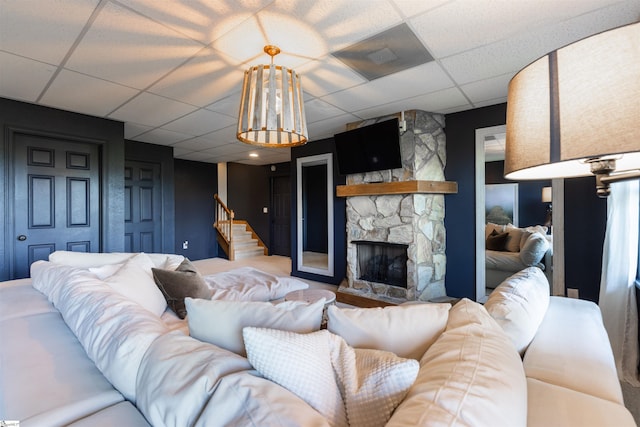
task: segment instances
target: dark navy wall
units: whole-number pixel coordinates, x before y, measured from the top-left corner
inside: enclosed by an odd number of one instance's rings
[[[522,181],[518,183],[518,207],[519,211],[518,218],[518,225],[521,227],[536,225],[543,225],[545,221],[548,204],[541,201],[542,192],[542,188],[546,186],[551,186],[551,181],[547,180],[539,181]],[[485,162],[485,184],[491,184],[512,183],[515,182],[504,178],[504,161]]]
[[[565,219],[564,223],[565,233],[565,282],[566,288],[578,288],[580,298],[598,302],[602,267],[602,259],[604,238],[606,227],[606,199],[597,198],[595,187],[595,181],[593,177],[564,179],[565,185]]]
[[[256,233],[265,244],[269,244],[270,240],[270,234],[269,217],[268,213],[263,213],[263,207],[270,207],[270,166],[262,166],[246,165],[238,163],[227,163],[227,206],[234,211],[236,219],[245,220],[249,223]]]
[[[480,128],[502,125],[506,122],[506,103],[492,106],[446,115],[447,151],[447,165],[444,173],[447,180],[458,182],[458,194],[445,196],[447,241],[447,255],[446,288],[449,296],[475,298],[475,249],[474,245],[475,225],[475,129]],[[602,250],[606,225],[606,201],[596,197],[593,177],[565,179],[565,287],[579,289],[580,298],[597,301],[599,292],[602,258]],[[520,201],[520,212],[528,211],[527,206],[537,205],[540,196],[537,188],[541,184],[535,184],[536,188],[531,190],[532,196]],[[521,224],[541,222],[536,218],[524,219]],[[523,189],[531,184],[519,182]]]
[[[338,285],[346,276],[346,199],[341,197],[335,197],[335,186],[345,184],[345,176],[339,175],[337,171],[337,161],[335,151],[335,146],[333,138],[328,138],[311,142],[303,146],[292,148],[291,153],[291,180],[292,184],[291,243],[292,275],[295,276]],[[296,244],[297,240],[296,213],[297,206],[296,195],[297,182],[296,169],[296,162],[298,158],[326,153],[332,153],[334,170],[334,201],[334,276],[330,277],[302,272],[297,270],[297,257]]]
[[[174,253],[183,255],[191,260],[195,260],[214,257],[218,255],[216,238],[213,226],[215,218],[215,206],[213,197],[218,188],[217,177],[217,164],[175,159],[174,164],[175,186],[175,246]],[[182,244],[185,240],[189,242],[188,249],[184,250]]]
[[[475,299],[475,129],[493,126],[504,125],[506,121],[506,103],[452,114],[445,116],[447,144],[447,164],[445,170],[445,178],[449,181],[457,181],[459,193],[445,196],[445,225],[447,233],[447,244],[446,248],[447,264],[445,283],[447,294],[454,297],[464,297]]]

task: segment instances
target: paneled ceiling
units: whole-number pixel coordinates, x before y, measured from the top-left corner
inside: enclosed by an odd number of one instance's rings
[[[276,43],[282,50],[275,63],[294,68],[302,77],[310,141],[319,140],[344,130],[347,123],[416,108],[445,114],[505,102],[508,82],[518,70],[551,50],[593,34],[640,20],[640,0],[173,0],[0,0],[0,96],[87,114],[123,121],[127,139],[173,146],[175,158],[211,162],[239,162],[249,164],[266,164],[288,161],[290,154],[288,149],[260,149],[240,143],[235,138],[236,122],[243,71],[251,65],[269,62],[262,46]],[[331,54],[357,44],[402,24],[406,25],[435,60],[369,81]],[[393,54],[387,48],[372,57],[381,61]]]

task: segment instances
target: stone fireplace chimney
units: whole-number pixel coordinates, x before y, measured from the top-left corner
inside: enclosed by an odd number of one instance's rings
[[[393,303],[419,300],[425,301],[446,295],[444,283],[446,265],[444,216],[445,218],[444,193],[457,192],[457,184],[444,181],[444,168],[446,164],[446,139],[444,131],[444,116],[423,111],[413,110],[404,113],[407,130],[400,137],[402,168],[384,171],[348,175],[346,189],[363,189],[363,195],[358,191],[346,191],[347,203],[347,277],[340,286],[339,291]],[[358,248],[363,241],[390,244],[406,247],[406,286],[399,286],[365,280],[358,259]],[[347,125],[348,130],[401,116],[397,114]],[[384,259],[394,266],[393,261]]]

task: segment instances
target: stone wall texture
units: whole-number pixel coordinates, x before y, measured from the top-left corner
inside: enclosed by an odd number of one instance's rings
[[[356,196],[347,198],[347,280],[340,286],[340,291],[396,302],[420,300],[425,301],[446,295],[444,284],[446,265],[444,216],[445,218],[444,194],[405,194],[401,195]],[[446,139],[444,131],[444,116],[418,110],[404,112],[407,127],[400,139],[403,168],[391,170],[348,175],[347,184],[420,180],[444,181],[444,170],[446,163]],[[407,289],[358,279],[356,245],[350,242],[364,240],[408,244]],[[351,124],[348,130],[401,116],[399,114]]]

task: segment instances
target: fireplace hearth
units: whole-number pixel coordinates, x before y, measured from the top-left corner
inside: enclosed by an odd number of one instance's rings
[[[407,288],[407,262],[408,258],[407,253],[408,245],[384,242],[364,241],[353,241],[357,248],[358,268],[358,279],[370,282],[380,283],[403,288]]]

